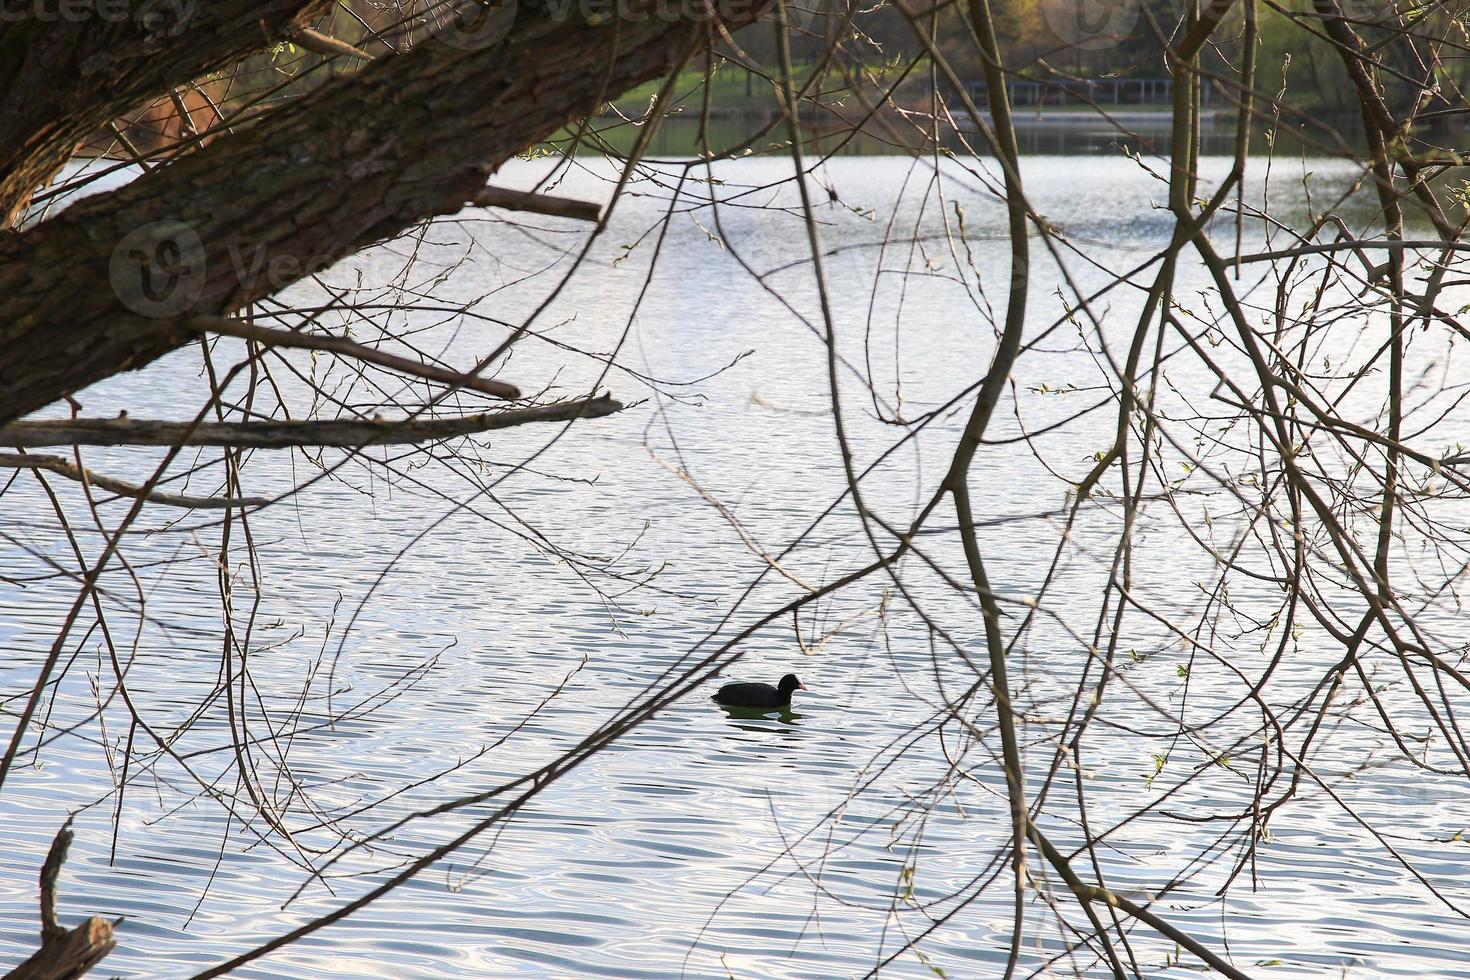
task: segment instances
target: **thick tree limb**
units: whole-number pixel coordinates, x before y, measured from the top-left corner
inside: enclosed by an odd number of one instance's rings
[[[476,193],[470,202],[478,206],[498,208],[596,222],[601,217],[601,206],[593,202],[558,196],[519,191],[487,186]]]
[[[104,958],[116,945],[113,923],[99,917],[91,917],[75,929],[69,930],[60,925],[56,912],[57,882],[73,837],[69,819],[55,837],[41,870],[39,878],[42,947],[7,976],[7,980],[70,980],[83,975]]]
[[[370,244],[390,238],[426,218],[460,210],[501,163],[634,85],[662,74],[712,35],[701,5],[639,0],[631,11],[617,4],[614,17],[573,6],[522,3],[506,37],[491,47],[477,49],[462,36],[431,38],[407,54],[380,58],[272,113],[112,192],[96,195],[0,245],[0,425],[106,377],[145,365],[194,337],[185,320],[239,310]],[[765,0],[720,0],[728,28],[753,20]]]
[[[332,6],[326,0],[212,0],[208,3],[90,4],[76,6],[81,16],[56,16],[52,4],[21,4],[14,7],[20,19],[5,18],[0,24],[0,229],[17,221],[35,189],[49,181],[88,134],[173,88],[235,62],[294,31]]]
[[[332,352],[403,373],[476,391],[505,399],[517,399],[521,394],[516,387],[507,383],[462,373],[382,351],[341,338],[265,327],[226,317],[198,317],[185,322],[186,328],[252,340],[271,346]]]
[[[445,419],[281,421],[226,423],[194,423],[123,418],[41,420],[16,422],[0,430],[0,444],[25,448],[65,445],[122,446],[212,446],[261,449],[312,446],[352,448],[381,444],[422,443],[536,422],[566,421],[607,416],[625,407],[607,395],[596,398],[559,402],[540,406]]]
[[[257,497],[229,498],[172,494],[154,489],[145,493],[142,487],[79,467],[71,461],[58,456],[35,454],[0,453],[0,467],[46,470],[79,482],[83,482],[120,496],[135,498],[141,497],[149,502],[191,509],[222,509],[249,506],[263,506],[269,502],[268,498]]]

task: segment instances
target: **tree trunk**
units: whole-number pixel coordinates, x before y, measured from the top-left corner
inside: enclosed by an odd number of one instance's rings
[[[504,161],[631,87],[665,73],[710,34],[709,22],[673,17],[669,5],[593,17],[571,4],[521,11],[505,39],[483,51],[454,46],[436,35],[408,54],[385,57],[176,162],[109,193],[93,197],[0,245],[0,425],[120,371],[141,367],[197,335],[183,324],[191,317],[236,311],[372,243],[391,238],[423,219],[460,210]],[[736,28],[760,12],[750,5],[725,20]]]
[[[19,4],[21,19],[0,21],[0,229],[16,223],[35,189],[50,181],[80,143],[98,128],[181,85],[228,65],[280,38],[332,7],[328,0],[211,0],[205,4],[173,0],[155,3]]]

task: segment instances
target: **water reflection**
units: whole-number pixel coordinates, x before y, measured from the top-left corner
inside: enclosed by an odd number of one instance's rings
[[[746,731],[786,733],[794,730],[798,722],[806,716],[787,707],[778,709],[745,708],[725,705],[717,705],[727,715],[727,720],[732,726]],[[767,722],[767,724],[755,724],[751,722]],[[781,724],[769,724],[774,721]]]
[[[813,655],[822,694],[784,710],[720,708],[698,695],[675,705],[549,787],[498,837],[463,855],[483,872],[462,888],[434,874],[239,976],[802,978],[864,975],[893,931],[895,881],[912,883],[914,901],[967,887],[1010,833],[1000,765],[970,756],[962,782],[934,740],[900,741],[974,678],[957,662],[936,663],[898,622],[886,642],[866,620]],[[290,747],[302,782],[336,814],[392,792],[383,808],[350,821],[357,833],[496,785],[584,739],[728,614],[710,599],[734,594],[768,566],[751,555],[719,514],[650,456],[648,406],[592,424],[555,444],[538,464],[576,480],[517,483],[510,496],[536,514],[545,533],[594,549],[634,539],[633,558],[651,567],[675,558],[647,615],[614,623],[569,567],[531,557],[502,531],[468,513],[415,547],[373,593],[339,659],[337,685],[357,699],[388,688],[389,709],[314,730]],[[651,375],[686,380],[740,362],[697,386],[705,402],[667,407],[684,459],[767,542],[785,541],[846,486],[833,454],[824,362],[808,330],[759,290],[744,289],[730,254],[696,221],[675,221],[635,328]],[[206,967],[343,903],[323,887],[282,908],[304,873],[165,772],[126,797],[116,862],[109,857],[111,806],[81,812],[64,897],[67,914],[127,915],[105,974],[145,978]],[[1269,976],[1324,976],[1354,962],[1378,977],[1470,976],[1470,928],[1388,860],[1357,822],[1319,796],[1281,810],[1251,869],[1258,886],[1215,899],[1208,874],[1167,896],[1179,925],[1212,940],[1223,927],[1241,964],[1270,963]],[[406,485],[372,498],[345,484],[319,483],[290,505],[251,518],[272,585],[259,612],[275,643],[253,680],[292,711],[344,591],[353,602],[444,501]],[[887,368],[921,404],[984,360],[989,336],[943,277],[874,281],[874,210],[919,214],[920,193],[897,201],[910,160],[871,156],[825,163],[820,175],[862,210],[823,210],[835,315],[847,338],[862,341],[861,324],[904,321],[906,345]],[[81,668],[58,687],[45,765],[17,769],[0,804],[0,940],[9,964],[35,943],[35,873],[64,815],[110,793],[116,777],[85,718],[97,707]],[[216,566],[202,561],[159,579],[150,564],[176,546],[162,533],[130,545],[149,599],[131,684],[156,693],[157,714],[185,717],[218,666],[218,624],[200,598],[218,589]],[[1029,157],[1023,165],[1033,203],[1121,267],[1160,247],[1173,226],[1157,209],[1157,180],[1117,152],[1088,159]],[[1470,806],[1465,784],[1393,765],[1339,784],[1365,821],[1405,835],[1396,845],[1459,901],[1470,878],[1463,847],[1444,844]],[[644,286],[641,251],[610,264],[660,217],[666,202],[650,193],[620,204],[604,253],[612,274],[573,279],[553,314],[567,343],[606,350]],[[1151,894],[1218,835],[1214,824],[1137,822],[1097,854],[1109,879],[1124,894]],[[932,965],[956,977],[998,976],[1005,968],[1012,895],[1001,888],[936,926],[924,947]],[[29,683],[72,591],[63,578],[17,587],[0,579],[0,629],[10,690]],[[1080,776],[1104,819],[1133,811],[1153,766],[1142,720],[1121,713]],[[201,364],[191,350],[88,391],[91,406],[148,406],[181,418]],[[1329,202],[1351,192],[1361,174],[1347,163],[1281,161],[1269,175],[1273,213],[1310,221],[1303,187]],[[804,228],[737,205],[726,209],[721,235],[763,267],[788,263],[805,248]],[[1037,463],[1019,448],[983,491],[989,514],[1031,514],[1055,505]],[[1047,521],[1022,521],[992,532],[995,580],[1024,583],[1053,545]],[[1006,270],[1004,211],[980,188],[958,185],[977,268]],[[458,263],[470,229],[489,255],[519,269],[540,255],[519,230],[493,222],[416,245]],[[760,158],[717,164],[721,191],[733,198],[788,179],[790,160]],[[1017,389],[1084,373],[1065,348],[1018,369]],[[477,256],[444,285],[469,299],[502,282],[504,269]],[[916,460],[914,476],[873,487],[874,508],[902,508],[935,477]],[[253,459],[255,487],[278,493],[301,479],[290,455]],[[178,752],[213,753],[230,723],[218,710],[178,739]],[[515,363],[517,381],[559,377],[561,351],[527,348]],[[1060,593],[1059,617],[1084,609],[1097,590],[1084,561]],[[541,301],[534,288],[498,287],[496,315],[516,319]],[[1040,683],[1069,669],[1070,640],[1042,650],[1031,674]],[[21,519],[47,509],[17,484],[4,530],[28,541]],[[558,192],[599,200],[609,186],[599,175],[574,170]],[[1026,971],[1040,970],[1049,927],[1027,915]],[[495,438],[496,456],[511,457],[546,436],[526,428]],[[446,496],[466,493],[454,473],[426,466],[416,474]],[[790,664],[753,653],[740,672],[776,678]],[[429,650],[438,655],[421,685],[391,686]],[[898,825],[925,821],[923,848],[893,847]],[[852,431],[860,446],[891,431],[855,411]],[[904,979],[937,976],[929,964],[907,959],[882,971]],[[1337,741],[1312,759],[1321,772],[1348,769]],[[531,186],[537,164],[518,160],[503,172],[511,186]],[[1206,274],[1181,263],[1180,295],[1208,289]],[[1372,219],[1372,192],[1336,208],[1351,220]],[[814,582],[828,570],[824,551],[793,559]],[[1170,557],[1158,593],[1171,596],[1188,577]],[[453,323],[444,343],[462,351],[485,339]],[[393,846],[421,854],[428,835],[414,823]],[[1150,966],[1173,957],[1172,947],[1138,936]],[[829,610],[835,622],[877,604],[870,595]],[[1107,321],[1130,322],[1139,300],[1119,296]],[[1342,656],[1302,644],[1291,667]],[[1036,263],[1037,295],[1056,288],[1054,268]],[[1252,199],[1268,196],[1264,167],[1247,173]],[[802,835],[836,813],[841,835]],[[645,392],[620,376],[613,391],[631,402]],[[1206,158],[1204,179],[1219,180],[1230,161]],[[545,694],[571,674],[565,693],[540,711]],[[1261,230],[1247,223],[1243,248],[1261,248]],[[462,759],[466,763],[432,785],[422,780]],[[1059,448],[1083,459],[1096,440]],[[1185,964],[1150,976],[1198,976]],[[26,564],[13,547],[0,571]],[[1065,395],[1023,402],[1033,412]]]

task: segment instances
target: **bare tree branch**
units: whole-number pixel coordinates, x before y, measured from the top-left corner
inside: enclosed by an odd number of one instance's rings
[[[521,397],[519,389],[507,383],[465,374],[389,353],[341,338],[265,327],[228,317],[197,317],[183,324],[190,329],[247,339],[271,346],[332,352],[403,373],[476,391],[504,399],[516,399]]]
[[[302,446],[358,447],[382,444],[423,443],[537,422],[568,421],[607,416],[625,407],[609,395],[532,407],[443,419],[362,419],[220,423],[193,423],[125,418],[40,420],[17,422],[0,430],[0,444],[25,448],[64,445],[125,446],[215,446],[245,448],[288,448]]]
[[[270,501],[266,497],[207,497],[173,494],[157,490],[147,490],[137,485],[85,469],[60,456],[32,454],[0,453],[0,468],[28,468],[49,471],[76,481],[92,485],[121,496],[134,498],[141,497],[149,502],[191,509],[222,509],[247,506],[263,506]]]

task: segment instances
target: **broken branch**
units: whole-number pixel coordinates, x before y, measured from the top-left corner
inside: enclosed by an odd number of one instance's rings
[[[40,872],[40,908],[42,944],[40,949],[8,975],[6,980],[71,980],[86,973],[106,956],[116,945],[113,923],[94,915],[75,929],[69,930],[60,925],[56,915],[57,882],[73,837],[69,818],[54,839]]]
[[[346,42],[307,28],[301,28],[289,36],[289,40],[308,51],[325,56],[357,57],[366,60],[373,60],[366,52]]]
[[[479,190],[471,200],[472,204],[483,207],[492,207],[595,222],[600,221],[601,207],[598,203],[570,198],[488,186]]]

